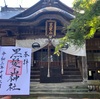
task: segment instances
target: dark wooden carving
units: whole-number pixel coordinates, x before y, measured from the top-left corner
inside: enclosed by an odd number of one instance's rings
[[[15,45],[15,38],[11,37],[2,37],[2,41],[1,42],[3,46],[8,46]]]

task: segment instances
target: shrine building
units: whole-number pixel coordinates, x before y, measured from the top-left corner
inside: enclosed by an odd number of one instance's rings
[[[54,55],[55,49],[55,47],[59,44],[60,40],[58,40],[66,35],[66,29],[69,25],[71,21],[75,18],[74,11],[74,10],[61,2],[61,0],[39,0],[36,4],[31,7],[27,9],[21,7],[19,8],[10,8],[6,6],[5,7],[1,7],[0,14],[0,46],[16,46],[20,47],[31,48],[32,49],[31,58],[31,74],[30,79],[31,77],[31,83],[55,83],[82,82],[86,82],[90,80],[94,81],[99,80],[100,80],[100,33],[97,32],[94,37],[94,38],[87,40],[83,47],[82,48],[78,48],[74,45],[69,46],[68,42],[67,41],[65,47],[60,50],[60,54],[58,57],[55,53]],[[68,0],[66,2],[67,5]]]

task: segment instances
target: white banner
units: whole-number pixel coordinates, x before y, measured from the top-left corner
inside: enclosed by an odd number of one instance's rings
[[[37,51],[48,45],[49,41],[48,39],[42,39],[38,38],[40,39],[30,39],[20,40],[16,40],[16,46],[24,47],[31,48],[32,48],[32,50],[32,52],[33,52]],[[85,43],[81,48],[76,46],[72,44],[73,45],[71,45],[66,49],[60,49],[60,51],[61,51],[68,54],[78,56],[86,56],[86,48]],[[58,39],[51,39],[51,42],[54,47],[56,47],[59,43],[60,40]],[[36,42],[40,45],[40,47],[35,49],[34,47],[33,49],[32,46],[32,45],[35,41]]]
[[[30,67],[31,63],[31,49],[29,48],[13,47],[0,47],[0,95],[29,95],[30,87],[30,69],[31,65]]]
[[[16,40],[16,46],[23,47],[31,48],[32,50],[32,52],[34,52],[39,50],[48,45],[48,39],[26,39],[24,40]],[[37,43],[41,46],[38,48],[32,48],[32,44],[34,43]]]
[[[64,49],[60,49],[60,51],[61,51],[68,54],[78,56],[86,56],[86,48],[85,43],[82,47],[78,47],[72,44],[69,46],[68,46],[67,50],[66,48]],[[60,40],[58,39],[52,39],[52,44],[56,47],[58,45]],[[67,43],[68,43],[68,42],[67,41]]]

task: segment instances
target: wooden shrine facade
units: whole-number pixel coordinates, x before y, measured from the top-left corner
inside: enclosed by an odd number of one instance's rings
[[[60,57],[54,54],[55,48],[55,44],[51,43],[51,39],[58,39],[65,36],[66,30],[65,28],[69,25],[71,20],[75,18],[73,14],[73,10],[58,0],[40,0],[38,3],[26,10],[8,19],[0,19],[0,45],[3,46],[16,46],[16,42],[18,41],[29,40],[37,40],[34,42],[27,42],[22,44],[22,47],[30,47],[33,51],[32,50],[31,77],[31,81],[46,82],[53,82],[51,81],[58,82],[70,82],[88,80],[86,79],[92,80],[96,80],[100,79],[100,37],[99,33],[96,33],[95,37],[93,39],[87,40],[86,44],[87,60],[86,57],[69,54],[67,54],[61,51]],[[39,42],[40,39],[40,44],[44,39],[45,41],[45,45],[40,45]],[[40,49],[34,51],[34,47],[38,47]]]

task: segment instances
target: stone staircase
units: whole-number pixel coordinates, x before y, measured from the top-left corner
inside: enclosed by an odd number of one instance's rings
[[[64,67],[64,73],[61,78],[61,82],[82,82],[82,77],[80,72],[78,68],[73,65],[69,65],[68,67]],[[31,67],[31,82],[40,82],[40,68],[35,66],[33,67]],[[46,70],[42,73],[47,72],[47,70]],[[56,72],[56,70],[53,71]],[[57,73],[57,75],[58,75],[58,74]]]
[[[64,74],[62,76],[62,82],[81,82],[82,80],[81,72],[79,71],[78,67],[76,67],[73,65],[69,65],[68,67],[64,67]]]
[[[12,99],[100,99],[100,89],[99,91],[93,90],[94,91],[89,91],[88,85],[95,85],[96,88],[100,86],[100,81],[96,82],[92,81],[92,82],[90,81],[86,81],[88,82],[72,82],[56,83],[47,83],[31,82],[30,85],[30,95],[21,95],[17,96],[19,95],[15,96],[15,94]]]
[[[34,82],[40,82],[40,68],[38,67],[33,67],[32,65],[31,70],[31,80],[29,81]]]
[[[38,83],[34,82],[36,83],[31,83],[30,90],[30,94],[34,96],[38,95],[36,96],[40,97],[45,96],[45,97],[41,99],[46,99],[44,98],[49,96],[50,97],[50,99],[59,99],[58,96],[59,97],[63,97],[61,98],[60,99],[65,99],[64,97],[75,97],[73,98],[78,97],[84,97],[83,93],[84,94],[86,94],[87,96],[88,89],[87,85],[80,82],[76,82],[72,83],[71,82],[63,83]],[[53,95],[53,97],[54,97],[56,98],[51,98]]]
[[[82,83],[78,82],[73,83],[67,82],[69,83],[38,83],[34,82],[36,83],[31,83],[30,89],[31,93],[35,94],[33,93],[42,94],[57,94],[57,93],[61,94],[64,93],[62,94],[66,93],[70,93],[71,91],[71,93],[78,92],[88,92],[88,89],[87,84]]]
[[[56,83],[47,83],[31,82],[30,85],[30,95],[18,95],[20,96],[13,95],[12,99],[100,99],[100,89],[98,90],[94,90],[94,85],[96,89],[98,89],[97,86],[100,88],[100,81],[88,81],[86,82],[72,82]],[[93,90],[91,91],[89,87],[87,87],[92,85],[93,86]]]

